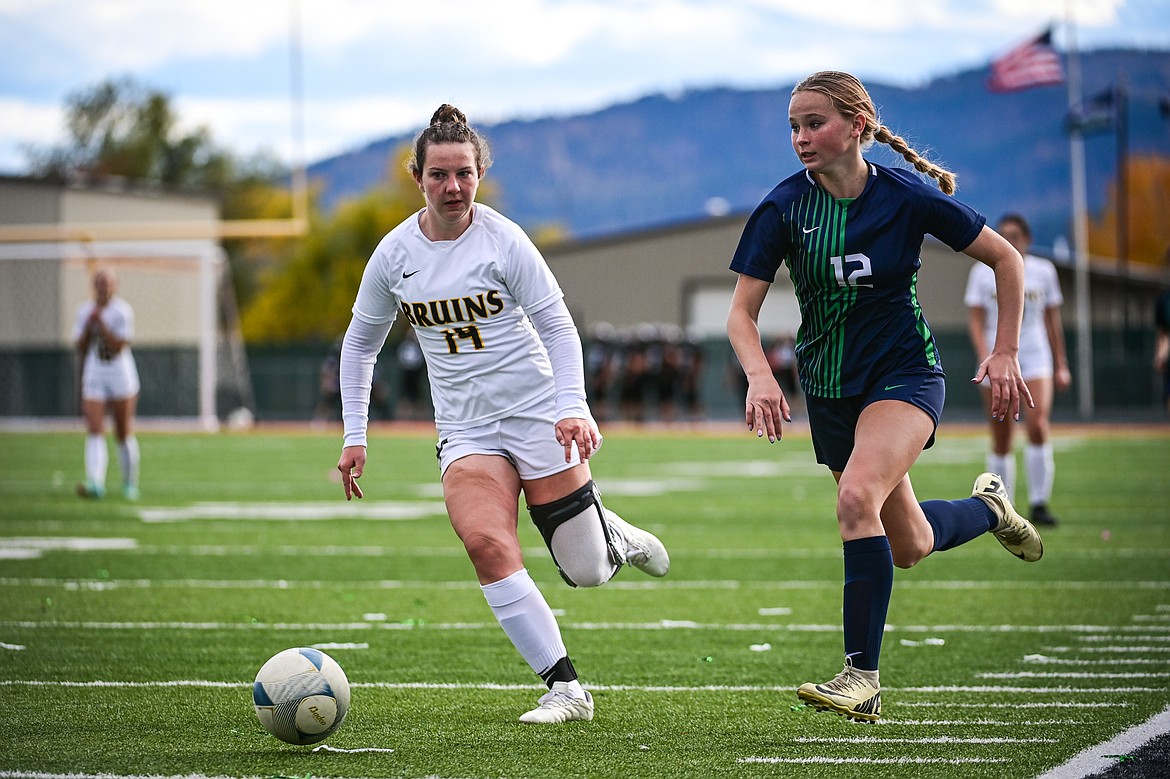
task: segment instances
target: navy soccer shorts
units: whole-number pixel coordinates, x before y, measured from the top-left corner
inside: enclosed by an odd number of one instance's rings
[[[837,472],[843,471],[853,450],[856,425],[862,410],[872,403],[881,400],[901,400],[922,409],[930,416],[937,429],[945,399],[945,382],[943,373],[923,372],[890,374],[875,382],[865,394],[841,398],[805,397],[814,449],[818,462]],[[933,431],[924,448],[930,448],[936,439]]]

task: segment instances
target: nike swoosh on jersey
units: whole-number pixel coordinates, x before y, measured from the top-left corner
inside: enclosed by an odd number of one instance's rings
[[[802,232],[805,234],[809,234],[821,228],[820,226],[816,226],[811,228],[802,228]]]
[[[409,272],[403,272],[402,277],[404,279],[410,278],[412,276],[418,273],[419,269],[414,271]]]

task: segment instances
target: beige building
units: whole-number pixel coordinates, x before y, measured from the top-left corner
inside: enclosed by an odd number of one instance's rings
[[[144,385],[140,407],[142,415],[214,418],[217,278],[222,264],[222,251],[213,236],[218,217],[218,203],[211,198],[88,187],[24,178],[0,178],[0,368],[6,379],[0,385],[0,417],[65,416],[73,412],[76,376],[71,345],[76,309],[91,296],[90,277],[97,266],[112,268],[118,276],[118,294],[133,305],[137,328],[133,345]],[[207,238],[169,239],[179,225],[207,225]]]
[[[736,277],[728,268],[748,215],[737,214],[678,225],[552,246],[543,251],[566,293],[572,311],[583,331],[598,321],[621,327],[644,322],[666,323],[692,329],[706,336],[723,336],[724,323]],[[931,326],[942,330],[966,327],[962,299],[971,260],[936,241],[928,240],[922,250],[923,269],[919,279],[919,295]],[[760,326],[766,336],[794,332],[800,320],[790,278],[782,268],[765,303]]]
[[[749,214],[742,213],[580,241],[569,241],[542,249],[565,292],[568,305],[586,338],[593,326],[604,321],[620,329],[647,322],[672,325],[700,334],[719,359],[719,349],[726,345],[725,320],[736,278],[728,267]],[[1150,369],[1154,301],[1161,290],[1170,287],[1170,273],[1135,267],[1124,268],[1105,258],[1092,258],[1089,277],[1092,341],[1091,368],[1096,406],[1130,408],[1156,406],[1156,379]],[[948,404],[977,408],[979,398],[966,382],[977,366],[966,335],[967,313],[963,298],[972,259],[929,237],[922,248],[917,294],[938,341],[948,375]],[[761,330],[766,339],[796,332],[800,316],[787,272],[781,268],[761,315]],[[1072,266],[1058,263],[1058,273],[1065,300],[1062,316],[1075,381],[1079,376],[1077,363],[1077,286]],[[1078,406],[1077,389],[1057,397],[1057,408],[1070,412]]]

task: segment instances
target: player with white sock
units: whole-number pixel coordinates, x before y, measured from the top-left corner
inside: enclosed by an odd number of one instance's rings
[[[572,586],[592,587],[604,584],[626,563],[654,576],[666,575],[670,562],[661,541],[604,508],[587,462],[603,442],[586,400],[581,340],[557,282],[540,253],[520,227],[491,208],[475,202],[478,183],[491,163],[489,146],[458,109],[443,104],[417,139],[409,166],[427,205],[383,237],[366,267],[342,347],[341,365],[344,447],[338,465],[347,499],[363,497],[357,481],[365,469],[369,400],[374,363],[398,315],[406,319],[415,332],[426,359],[438,435],[437,449],[447,513],[473,564],[485,598],[508,638],[550,690],[520,722],[542,724],[593,719],[593,700],[581,684],[564,645],[555,616],[525,568],[517,533],[519,498],[522,494],[564,580]]]
[[[108,409],[113,418],[118,457],[123,483],[123,496],[137,501],[140,453],[133,426],[140,385],[136,364],[130,346],[134,333],[134,314],[130,305],[116,294],[116,277],[111,269],[101,269],[92,276],[94,299],[79,306],[74,327],[74,341],[81,359],[81,398],[87,433],[84,451],[86,479],[77,488],[79,496],[96,499],[105,495],[108,464],[108,454],[105,436],[105,418]]]
[[[1055,267],[1051,261],[1029,254],[1032,238],[1030,226],[1022,215],[1011,213],[1000,218],[997,229],[1024,257],[1024,308],[1020,336],[1019,361],[1023,377],[1032,393],[1035,407],[1023,409],[1027,438],[1024,461],[1032,523],[1042,525],[1055,525],[1058,519],[1047,508],[1052,494],[1055,468],[1050,433],[1050,421],[1054,391],[1065,391],[1071,384],[1060,314],[1063,299]],[[976,262],[971,269],[965,294],[969,335],[978,361],[986,356],[995,340],[997,313],[994,275],[987,266]],[[1013,496],[1017,470],[1013,444],[1014,426],[991,419],[991,447],[987,455],[987,470],[1002,475],[1008,496]],[[991,391],[985,379],[981,387],[985,403],[990,409]]]

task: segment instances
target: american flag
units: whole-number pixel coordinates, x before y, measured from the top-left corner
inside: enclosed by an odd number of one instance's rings
[[[991,73],[987,81],[987,88],[994,92],[1008,92],[1041,86],[1056,85],[1064,83],[1063,67],[1059,56],[1052,44],[1052,30],[1050,29],[1040,35],[1021,44],[991,63]]]

